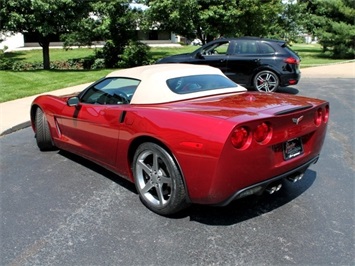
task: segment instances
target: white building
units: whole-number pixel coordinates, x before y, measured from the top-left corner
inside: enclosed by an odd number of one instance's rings
[[[25,43],[24,42],[24,38],[23,34],[19,33],[10,33],[8,32],[4,33],[0,32],[0,40],[2,40],[0,43],[0,49],[2,49],[6,48],[10,50],[17,48],[24,47]]]

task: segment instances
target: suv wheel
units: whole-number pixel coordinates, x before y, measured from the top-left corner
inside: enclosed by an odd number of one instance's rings
[[[258,91],[261,92],[274,92],[278,89],[279,83],[279,79],[277,75],[273,72],[272,71],[264,70],[265,71],[261,71],[255,75],[253,83],[254,88]]]

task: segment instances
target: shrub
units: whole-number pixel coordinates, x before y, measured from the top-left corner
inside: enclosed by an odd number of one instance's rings
[[[104,59],[105,65],[108,68],[112,68],[116,67],[119,58],[118,56],[117,49],[115,45],[112,40],[107,40],[100,54],[97,55],[97,57],[101,57]]]
[[[95,59],[93,64],[91,65],[91,69],[100,69],[105,68],[105,60],[102,58],[98,58],[96,59]]]
[[[123,53],[121,57],[121,61],[119,63],[119,67],[133,67],[137,66],[146,65],[150,63],[150,59],[149,52],[150,49],[149,46],[143,43],[134,41],[129,41],[128,45],[125,48]]]
[[[5,45],[4,49],[0,49],[0,70],[8,70],[12,69],[13,61],[12,61],[8,58],[6,58],[4,53],[7,48]]]

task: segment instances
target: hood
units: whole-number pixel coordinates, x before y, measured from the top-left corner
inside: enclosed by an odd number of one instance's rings
[[[248,119],[255,118],[255,119],[290,113],[311,108],[324,102],[323,100],[285,94],[277,93],[242,92],[244,93],[237,93],[222,95],[201,98],[172,104],[172,107],[187,112],[204,115],[213,116],[217,118],[230,119],[237,117],[244,117]]]

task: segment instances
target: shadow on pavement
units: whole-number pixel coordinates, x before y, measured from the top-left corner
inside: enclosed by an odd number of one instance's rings
[[[131,182],[123,178],[101,166],[95,163],[84,158],[74,154],[66,151],[60,150],[58,153],[66,158],[75,162],[109,179],[128,190],[133,193],[137,194],[137,192],[134,184]]]
[[[250,196],[233,202],[225,207],[218,207],[199,205],[192,205],[189,209],[185,211],[185,216],[189,216],[191,221],[195,221],[207,225],[232,225],[269,213],[278,208],[292,201],[309,189],[316,179],[316,172],[308,169],[305,174],[302,180],[293,184],[288,181],[283,181],[283,186],[280,191],[274,194],[270,195],[266,193],[260,196]]]
[[[230,225],[239,223],[259,216],[272,211],[290,202],[305,192],[314,182],[316,178],[316,173],[308,168],[302,180],[296,183],[291,183],[288,181],[284,181],[282,189],[278,192],[272,195],[264,194],[260,196],[250,196],[233,202],[227,206],[223,207],[219,207],[204,205],[192,204],[189,208],[169,217],[173,219],[182,219],[188,217],[193,221],[208,225]],[[64,151],[59,151],[59,154],[109,179],[135,194],[137,194],[134,184],[110,171],[90,161],[74,154]]]
[[[293,87],[280,87],[277,91],[277,92],[282,93],[290,94],[295,95],[299,93],[299,90]]]

